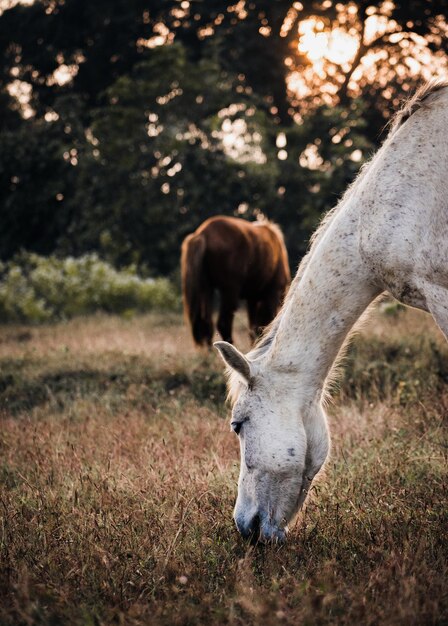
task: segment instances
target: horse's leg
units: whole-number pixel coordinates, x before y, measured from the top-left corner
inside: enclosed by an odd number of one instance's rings
[[[434,318],[437,324],[447,340],[448,340],[448,289],[438,285],[430,284],[425,291],[426,301],[428,310]]]
[[[204,344],[210,347],[212,344],[214,330],[213,323],[213,290],[208,284],[207,291],[204,295],[203,318],[203,328]]]
[[[269,325],[276,315],[279,309],[280,301],[276,296],[276,294],[272,295],[266,295],[258,301],[255,311],[254,323],[253,324],[257,336],[259,336],[265,327]]]
[[[221,298],[219,315],[217,323],[217,328],[223,340],[232,343],[232,326],[234,315],[238,307],[239,298],[234,292],[228,291],[221,291],[220,294]]]
[[[257,322],[257,311],[259,304],[256,299],[247,299],[247,307],[249,327],[249,333],[251,341],[255,342],[260,333],[260,329]]]

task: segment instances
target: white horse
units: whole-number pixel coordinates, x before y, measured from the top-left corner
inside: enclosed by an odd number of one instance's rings
[[[430,312],[444,334],[448,336],[448,83],[433,82],[420,89],[396,116],[385,142],[373,158],[362,170],[336,207],[328,214],[314,236],[310,250],[301,263],[283,307],[260,344],[245,356],[227,342],[214,343],[230,370],[229,391],[233,404],[231,427],[240,437],[241,465],[234,519],[242,536],[263,540],[281,540],[285,538],[288,524],[304,502],[312,481],[326,459],[329,449],[329,434],[322,400],[329,373],[353,324],[378,294],[387,291],[405,304]]]

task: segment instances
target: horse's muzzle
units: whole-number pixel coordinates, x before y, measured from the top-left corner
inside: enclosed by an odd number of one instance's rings
[[[286,528],[281,528],[269,522],[268,520],[258,513],[257,513],[247,520],[239,516],[234,518],[238,530],[244,539],[249,541],[254,544],[259,543],[281,543],[286,540],[287,530]]]

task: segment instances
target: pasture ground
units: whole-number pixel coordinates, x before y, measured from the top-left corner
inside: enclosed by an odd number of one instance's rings
[[[190,624],[297,624],[415,625],[448,623],[447,460],[448,348],[429,317],[415,311],[393,309],[390,315],[375,313],[348,352],[345,369],[331,405],[332,453],[324,474],[315,486],[305,511],[299,517],[285,546],[249,547],[237,536],[231,517],[236,490],[239,456],[237,439],[229,430],[221,362],[216,355],[195,350],[179,315],[149,315],[126,321],[111,317],[91,317],[49,327],[0,327],[0,625],[67,624],[185,625]],[[238,344],[246,344],[243,316],[238,318]]]

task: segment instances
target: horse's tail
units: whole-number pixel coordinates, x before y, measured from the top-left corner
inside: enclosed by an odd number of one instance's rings
[[[206,242],[203,235],[193,233],[185,238],[182,244],[181,255],[181,270],[184,313],[190,324],[194,340],[199,345],[203,344],[210,345],[213,333],[212,318],[212,292],[206,276],[203,264]]]

